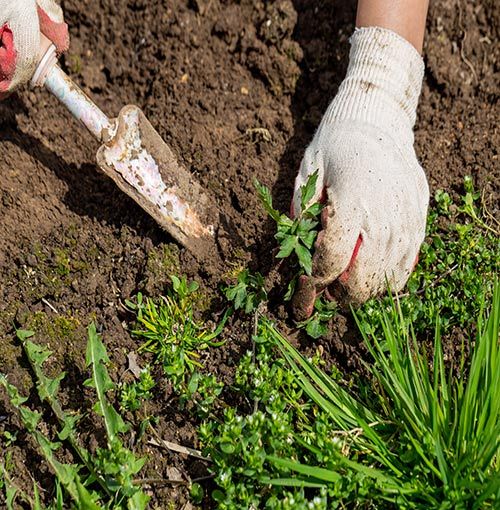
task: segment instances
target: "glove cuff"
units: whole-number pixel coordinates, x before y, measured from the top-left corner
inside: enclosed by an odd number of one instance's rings
[[[416,118],[416,113],[424,72],[424,65],[422,57],[410,43],[393,31],[378,27],[357,28],[350,39],[351,45],[349,67],[345,78],[340,87],[337,95],[329,107],[323,121],[328,124],[340,120],[362,120],[374,125],[387,132],[403,136],[413,145],[413,128]]]

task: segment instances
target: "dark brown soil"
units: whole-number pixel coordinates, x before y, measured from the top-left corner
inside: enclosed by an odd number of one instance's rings
[[[166,0],[151,2],[144,0],[65,0],[63,5],[72,36],[71,51],[62,59],[63,66],[109,115],[116,115],[124,104],[138,104],[167,143],[213,197],[224,215],[234,254],[227,262],[227,271],[246,264],[266,274],[273,268],[273,232],[260,207],[252,183],[254,177],[271,187],[277,207],[288,210],[295,174],[303,152],[329,101],[334,96],[346,70],[349,36],[353,30],[355,3],[341,0],[282,0],[274,1]],[[95,165],[96,142],[44,91],[25,91],[0,104],[0,370],[35,400],[30,371],[13,334],[14,325],[36,329],[38,339],[56,352],[51,367],[68,371],[61,398],[70,407],[88,409],[91,395],[83,391],[85,328],[92,319],[98,323],[114,363],[114,377],[121,378],[127,367],[127,354],[138,346],[124,326],[131,319],[121,303],[139,291],[152,295],[161,294],[171,273],[186,274],[202,283],[207,311],[215,317],[223,309],[216,288],[225,275],[208,276],[206,269],[176,245],[128,197],[120,193]],[[458,190],[465,175],[471,175],[494,209],[498,204],[499,163],[498,46],[500,12],[493,1],[438,0],[431,3],[425,50],[427,69],[416,129],[416,150],[427,172],[432,189]],[[167,398],[169,388],[160,388],[148,411],[159,416],[158,434],[165,439],[188,445],[196,444],[194,428]],[[324,345],[332,358],[346,367],[355,367],[358,354],[356,336],[346,317],[339,317]],[[28,489],[32,486],[29,472],[38,473],[41,485],[49,487],[50,476],[27,437],[20,433],[14,452],[17,480]],[[151,458],[145,475],[168,477],[167,469],[174,466],[190,477],[204,475],[203,466],[148,446],[141,449]],[[248,327],[235,322],[226,334],[227,344],[211,362],[217,374],[226,377],[242,349],[248,347]],[[163,509],[172,500],[179,509],[187,497],[183,489],[168,486],[154,490],[154,504]],[[0,430],[15,430],[18,422],[2,395],[0,402]],[[91,445],[101,437],[89,418],[84,436]],[[287,309],[274,300],[274,314],[287,322]]]

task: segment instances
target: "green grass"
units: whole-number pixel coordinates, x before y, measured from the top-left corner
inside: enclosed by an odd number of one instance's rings
[[[383,334],[380,338],[362,335],[374,362],[367,366],[373,377],[371,392],[366,399],[347,391],[302,356],[268,323],[266,332],[277,342],[297,377],[304,392],[324,412],[328,413],[340,433],[348,433],[357,427],[360,431],[349,444],[349,455],[339,455],[331,464],[323,467],[291,463],[286,466],[297,478],[311,482],[321,481],[327,486],[332,480],[321,471],[326,467],[344,477],[359,473],[365,473],[373,485],[370,499],[391,502],[401,508],[493,508],[500,500],[500,468],[498,456],[500,452],[500,353],[499,335],[500,314],[500,288],[496,286],[488,321],[484,322],[482,312],[477,320],[478,337],[473,344],[469,366],[465,369],[463,359],[458,376],[445,369],[439,322],[436,327],[433,357],[428,356],[416,339],[410,324],[395,303],[390,313],[383,310],[380,324]],[[357,494],[351,503],[359,502]]]

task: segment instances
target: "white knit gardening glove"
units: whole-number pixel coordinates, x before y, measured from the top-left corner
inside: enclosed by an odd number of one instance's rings
[[[420,246],[424,238],[429,191],[425,174],[417,160],[413,145],[413,130],[424,71],[423,59],[411,44],[392,31],[376,27],[357,29],[351,38],[350,60],[346,77],[325,114],[311,144],[306,150],[295,185],[293,210],[300,211],[300,189],[310,174],[318,170],[317,190],[313,201],[323,198],[325,205],[322,216],[323,229],[318,235],[311,277],[302,276],[294,301],[294,309],[298,319],[311,315],[316,295],[325,290],[343,303],[360,303],[390,287],[394,291],[400,290],[405,284],[416,262]]]
[[[0,0],[0,99],[30,80],[36,68],[39,56],[41,32],[54,43],[59,53],[66,51],[69,44],[68,28],[64,22],[61,8],[52,0]]]

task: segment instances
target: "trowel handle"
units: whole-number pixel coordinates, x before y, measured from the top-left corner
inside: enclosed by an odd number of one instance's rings
[[[46,38],[42,34],[41,57],[40,62],[31,82],[33,86],[43,86],[55,96],[70,112],[75,118],[81,121],[94,136],[98,140],[102,142],[107,142],[112,138],[116,130],[115,122],[107,117],[95,104],[71,79],[57,64],[56,51],[55,46]]]
[[[99,142],[106,142],[111,139],[116,129],[113,121],[108,118],[95,104],[70,78],[58,65],[54,65],[47,77],[44,86],[49,91],[65,106],[75,118],[81,121]]]

